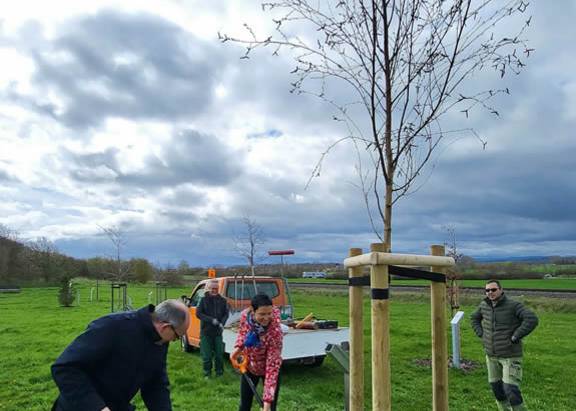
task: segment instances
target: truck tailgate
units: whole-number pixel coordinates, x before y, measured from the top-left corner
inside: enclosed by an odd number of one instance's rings
[[[282,356],[283,360],[291,360],[312,357],[322,356],[326,355],[325,349],[328,344],[339,344],[343,342],[349,341],[349,328],[305,330],[305,329],[291,329],[284,334]],[[226,328],[223,333],[223,339],[225,346],[225,353],[232,353],[237,334],[234,330]]]

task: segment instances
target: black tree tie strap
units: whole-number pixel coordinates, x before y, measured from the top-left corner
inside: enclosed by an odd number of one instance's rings
[[[372,288],[371,291],[371,298],[374,300],[385,300],[389,299],[389,289],[387,288]]]
[[[445,274],[427,271],[404,267],[390,265],[388,266],[389,274],[412,278],[415,278],[429,280],[435,282],[446,282],[446,278]]]
[[[362,276],[360,277],[349,277],[348,285],[352,287],[353,286],[370,286],[370,276]]]

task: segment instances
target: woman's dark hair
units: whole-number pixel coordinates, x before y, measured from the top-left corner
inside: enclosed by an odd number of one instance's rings
[[[254,311],[255,311],[262,306],[272,306],[273,304],[271,299],[267,294],[259,293],[261,294],[256,294],[251,300],[251,305]]]

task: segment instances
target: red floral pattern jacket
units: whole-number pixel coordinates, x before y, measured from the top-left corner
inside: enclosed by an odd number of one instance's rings
[[[273,310],[272,319],[265,333],[260,336],[261,343],[259,347],[250,347],[244,348],[244,342],[250,329],[247,319],[250,309],[245,309],[241,315],[239,332],[235,344],[235,348],[245,349],[244,350],[248,359],[248,369],[253,375],[264,376],[263,402],[272,403],[274,399],[278,378],[280,368],[282,363],[282,359],[281,355],[283,342],[283,336],[280,324],[280,311],[275,307]]]

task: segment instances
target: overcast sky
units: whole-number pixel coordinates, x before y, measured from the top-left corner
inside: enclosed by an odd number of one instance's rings
[[[109,256],[113,250],[99,227],[121,226],[126,236],[125,257],[145,257],[158,264],[175,264],[184,259],[193,265],[240,263],[233,239],[244,231],[240,219],[248,215],[264,229],[263,249],[295,249],[296,255],[287,261],[341,262],[350,247],[367,247],[377,239],[369,224],[355,170],[355,149],[349,144],[339,144],[328,156],[319,175],[305,188],[314,166],[328,146],[346,134],[340,123],[332,121],[332,109],[315,98],[289,94],[293,62],[288,54],[257,53],[250,60],[241,60],[242,47],[218,43],[217,32],[240,33],[245,21],[264,34],[271,28],[270,19],[254,1],[164,0],[113,1],[65,0],[45,2],[23,0],[0,3],[0,222],[19,232],[21,238],[49,237],[62,252],[78,257]],[[400,201],[394,209],[393,250],[404,253],[428,254],[428,246],[448,240],[444,226],[454,226],[460,250],[470,256],[576,255],[576,76],[575,72],[576,2],[572,0],[531,3],[530,47],[535,49],[521,75],[503,79],[512,94],[496,101],[500,117],[479,110],[466,121],[459,112],[448,116],[444,128],[471,126],[488,142],[485,151],[477,139],[467,135],[441,147],[418,192]],[[497,85],[498,73],[487,72],[473,81]]]

